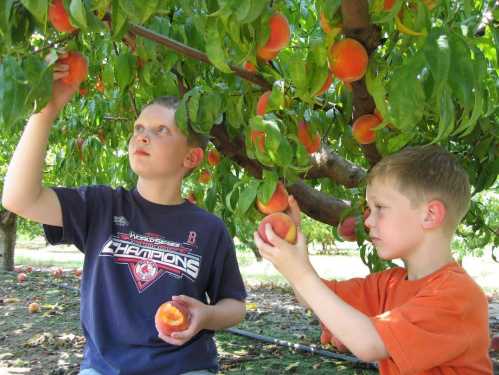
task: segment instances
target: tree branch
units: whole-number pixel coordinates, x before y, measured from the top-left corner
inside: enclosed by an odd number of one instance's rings
[[[154,32],[141,26],[132,24],[129,31],[135,34],[157,42],[183,55],[207,63],[205,64],[213,65],[205,53],[160,34]],[[228,65],[236,75],[261,87],[265,90],[272,90],[272,85],[259,75],[245,70],[239,67],[232,65]]]
[[[327,224],[333,225],[337,225],[342,211],[350,206],[349,202],[340,200],[306,185],[302,180],[296,183],[288,186],[288,190],[292,193],[300,206],[301,210],[310,217]],[[230,139],[224,124],[213,126],[210,134],[214,137],[213,142],[218,150],[245,169],[255,178],[262,179],[262,167],[257,161],[249,159],[245,154],[245,146],[243,141],[239,138]],[[343,161],[337,155],[337,162],[345,164],[349,162]]]

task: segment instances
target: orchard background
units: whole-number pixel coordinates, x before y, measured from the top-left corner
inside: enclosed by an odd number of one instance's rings
[[[44,174],[45,185],[73,186],[92,184],[133,187],[136,181],[129,167],[126,147],[133,123],[143,105],[159,95],[177,95],[183,98],[176,116],[178,125],[212,137],[204,164],[184,181],[184,196],[221,217],[241,244],[238,248],[253,249],[252,234],[264,216],[256,204],[267,205],[278,185],[295,196],[304,213],[303,230],[318,253],[331,253],[340,241],[356,241],[356,252],[371,273],[391,265],[378,259],[362,224],[366,171],[382,157],[409,145],[437,143],[453,153],[469,173],[473,196],[471,208],[459,230],[454,245],[455,257],[481,256],[485,249],[494,262],[499,238],[499,206],[497,176],[499,172],[498,81],[499,9],[494,0],[300,0],[73,0],[55,1],[50,12],[50,0],[4,0],[0,5],[0,173],[1,181],[28,116],[42,108],[50,100],[53,66],[59,49],[78,52],[88,61],[88,75],[52,129]],[[5,271],[13,271],[16,236],[35,237],[41,233],[40,227],[0,208],[0,253]]]

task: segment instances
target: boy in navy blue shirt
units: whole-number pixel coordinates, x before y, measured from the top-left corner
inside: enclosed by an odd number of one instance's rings
[[[131,168],[138,176],[137,187],[130,191],[102,186],[87,186],[78,189],[42,187],[42,172],[50,129],[59,112],[78,89],[78,85],[68,85],[60,82],[67,74],[67,66],[59,64],[54,68],[53,100],[39,113],[31,116],[11,161],[5,180],[2,202],[7,209],[31,220],[42,223],[49,243],[73,243],[85,254],[81,291],[81,322],[86,341],[80,374],[131,375],[205,374],[218,371],[217,354],[212,332],[238,324],[244,318],[246,293],[239,270],[231,237],[222,221],[217,217],[181,198],[181,184],[184,176],[201,163],[206,141],[194,133],[185,136],[175,124],[175,111],[179,100],[172,97],[161,97],[145,107],[136,121],[128,149]],[[162,303],[171,299],[183,302],[191,312],[191,324],[186,330],[166,336],[157,333],[154,317],[156,310]]]

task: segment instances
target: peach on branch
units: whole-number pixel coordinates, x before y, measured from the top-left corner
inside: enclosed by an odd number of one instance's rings
[[[215,166],[219,164],[221,159],[220,154],[218,151],[219,150],[210,150],[208,153],[208,164],[212,166]]]
[[[343,220],[338,226],[337,231],[341,238],[346,241],[356,241],[356,218],[353,216],[349,216]]]
[[[53,0],[50,4],[48,10],[48,18],[51,23],[56,30],[60,32],[71,32],[77,29],[71,24],[68,13],[64,7],[64,3],[63,0]]]
[[[355,39],[349,38],[345,38],[333,44],[330,49],[329,54],[330,68],[335,77],[336,77],[344,82],[351,82],[359,80],[363,77],[367,69],[368,63],[368,57],[367,52],[363,45]]]
[[[271,91],[266,91],[259,97],[256,108],[256,114],[260,116],[262,116],[266,113],[266,109],[271,93]]]
[[[275,190],[271,197],[267,203],[262,202],[258,197],[256,202],[258,210],[264,214],[272,214],[272,213],[285,211],[288,207],[288,193],[283,183],[279,181]]]
[[[315,153],[320,149],[321,141],[320,134],[316,133],[312,136],[310,133],[310,127],[305,121],[301,121],[298,125],[298,137],[299,141],[303,144],[309,154]]]
[[[376,134],[374,130],[381,122],[380,118],[375,115],[367,114],[359,117],[354,123],[352,127],[352,134],[356,141],[360,144],[368,144],[373,143],[376,139]]]

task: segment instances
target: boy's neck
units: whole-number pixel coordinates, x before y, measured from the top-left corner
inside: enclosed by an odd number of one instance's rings
[[[146,200],[156,204],[167,205],[175,205],[182,204],[184,200],[181,195],[181,181],[165,180],[149,180],[139,177],[136,188],[140,195]]]
[[[409,280],[418,280],[438,270],[444,266],[454,261],[450,248],[450,239],[445,236],[433,236],[426,239],[419,248],[410,254],[407,258],[403,259],[407,272],[407,276]]]

